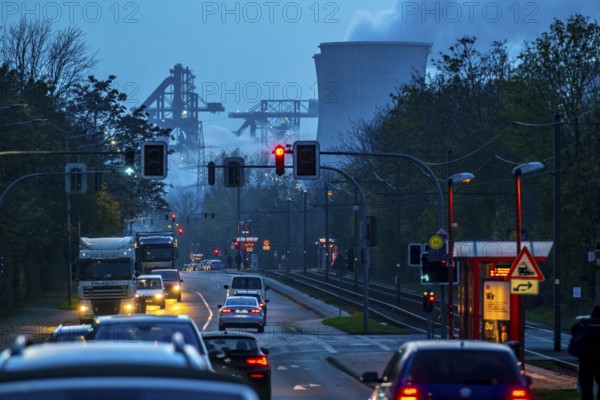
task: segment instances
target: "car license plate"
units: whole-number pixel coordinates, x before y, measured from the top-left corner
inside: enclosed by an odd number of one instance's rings
[[[247,310],[236,310],[236,313],[245,314],[249,313],[248,312]]]

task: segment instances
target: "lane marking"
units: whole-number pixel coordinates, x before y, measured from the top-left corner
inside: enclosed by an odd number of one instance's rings
[[[332,354],[337,353],[337,350],[336,350],[330,345],[324,342],[318,342],[325,350]]]
[[[204,303],[209,312],[209,316],[206,322],[203,326],[201,330],[204,332],[210,323],[213,317],[213,313],[209,305],[202,294],[201,293],[197,291],[192,291],[197,294],[198,294]]]
[[[386,345],[382,344],[377,341],[365,336],[357,336],[366,342],[376,346],[383,350],[387,351],[391,351],[392,349]]]

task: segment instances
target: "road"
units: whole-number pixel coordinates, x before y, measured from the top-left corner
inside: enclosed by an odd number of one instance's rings
[[[307,309],[279,293],[287,291],[283,286],[277,291],[269,290],[268,321],[264,333],[256,334],[262,346],[270,349],[269,357],[272,367],[272,391],[274,400],[293,399],[366,399],[371,391],[353,378],[332,365],[328,360],[339,359],[343,355],[350,354],[360,360],[360,353],[382,355],[381,366],[387,361],[387,353],[398,347],[403,341],[424,339],[424,334],[398,335],[348,335],[321,324],[322,314]],[[147,313],[156,314],[186,314],[193,318],[202,330],[215,330],[217,326],[218,305],[224,301],[226,291],[223,287],[229,280],[231,275],[220,271],[181,272],[184,283],[183,301],[168,300],[164,311],[155,306],[149,306]],[[13,318],[9,324],[2,323],[2,341],[5,346],[12,341],[16,332],[42,334],[51,332],[54,326],[62,322],[78,322],[74,311],[63,311],[47,308],[35,308],[27,311],[29,319],[22,316]],[[552,356],[552,332],[544,329],[528,329],[526,337],[528,357],[543,357]],[[568,335],[564,335],[564,343],[568,343]]]

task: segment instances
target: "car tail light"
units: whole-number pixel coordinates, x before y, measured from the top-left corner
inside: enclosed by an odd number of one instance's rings
[[[259,313],[263,310],[260,309],[250,309],[250,313]]]
[[[231,313],[232,311],[232,309],[228,308],[222,308],[221,311],[221,313]]]
[[[396,400],[419,400],[419,396],[418,389],[415,387],[405,387],[401,388],[396,398]]]
[[[264,374],[250,374],[250,378],[255,379],[261,379],[265,377]]]
[[[527,389],[515,389],[511,390],[510,398],[508,399],[513,400],[532,400],[530,393]]]
[[[250,357],[246,359],[246,363],[250,365],[254,365],[267,366],[269,365],[268,360],[266,356],[261,356],[257,357]]]
[[[264,308],[265,304],[261,302],[260,304],[259,302],[259,306],[262,308]]]

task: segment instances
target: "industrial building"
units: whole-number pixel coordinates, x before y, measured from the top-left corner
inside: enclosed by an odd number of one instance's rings
[[[322,150],[332,150],[337,144],[339,135],[347,133],[354,122],[372,119],[377,110],[389,104],[391,94],[403,85],[410,82],[415,74],[424,76],[427,61],[432,47],[432,43],[383,41],[360,41],[358,42],[332,42],[319,44],[320,53],[314,55],[318,86],[319,117],[318,121],[317,138]]]

